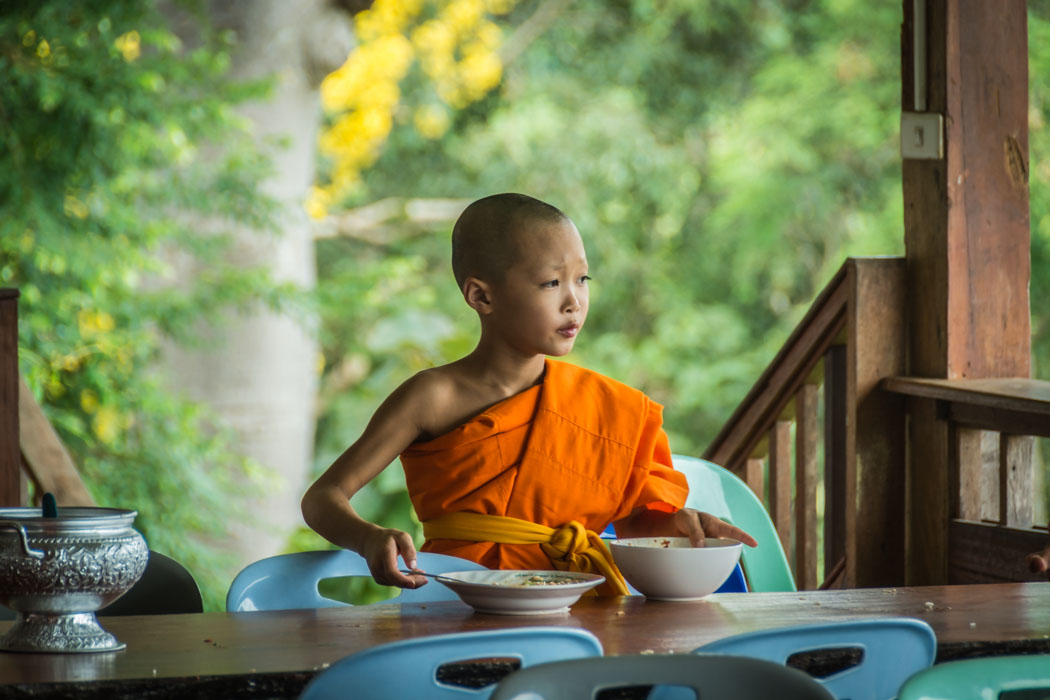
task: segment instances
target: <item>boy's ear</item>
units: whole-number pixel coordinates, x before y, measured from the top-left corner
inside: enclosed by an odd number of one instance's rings
[[[463,288],[463,295],[468,305],[480,314],[487,314],[492,312],[492,302],[489,285],[485,282],[477,278],[471,277],[465,281]]]

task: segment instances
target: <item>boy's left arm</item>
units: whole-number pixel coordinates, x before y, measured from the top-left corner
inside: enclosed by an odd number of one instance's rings
[[[704,537],[735,539],[751,547],[757,546],[757,542],[746,532],[712,515],[689,508],[682,508],[673,513],[641,507],[629,516],[615,523],[616,532],[619,537],[688,536],[693,546],[703,546]]]

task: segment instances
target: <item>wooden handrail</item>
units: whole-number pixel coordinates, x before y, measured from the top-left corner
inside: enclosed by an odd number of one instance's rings
[[[847,283],[849,261],[839,270],[818,296],[805,316],[704,453],[702,457],[739,473],[743,472],[745,462],[780,414],[787,410],[797,392],[820,362],[824,354],[845,326],[847,319],[848,287]]]

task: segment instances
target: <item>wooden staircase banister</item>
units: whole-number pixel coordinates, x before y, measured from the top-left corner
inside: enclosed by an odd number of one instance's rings
[[[846,324],[848,305],[848,261],[838,271],[817,297],[804,317],[703,454],[704,458],[735,471],[745,460],[773,421],[790,404],[791,399],[813,371]]]

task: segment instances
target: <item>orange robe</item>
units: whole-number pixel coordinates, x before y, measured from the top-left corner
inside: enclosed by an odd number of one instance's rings
[[[674,512],[683,507],[688,491],[685,476],[673,469],[667,436],[662,428],[662,407],[636,389],[579,366],[548,359],[542,384],[500,402],[455,429],[428,442],[412,444],[401,456],[409,494],[420,522],[458,511],[513,517],[559,529],[573,519],[600,533],[608,523],[626,517],[639,507]],[[494,569],[551,569],[551,562],[537,544],[500,544],[437,539],[425,541],[422,550],[460,556]]]

